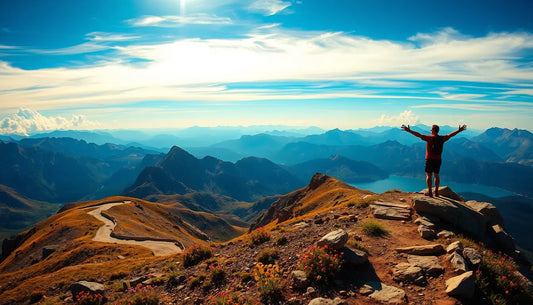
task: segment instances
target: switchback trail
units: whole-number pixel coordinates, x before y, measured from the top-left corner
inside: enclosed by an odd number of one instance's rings
[[[111,207],[127,203],[131,201],[119,202],[109,203],[98,206],[93,210],[87,213],[88,214],[105,223],[97,230],[96,234],[93,238],[94,241],[101,242],[133,245],[146,247],[152,250],[155,256],[160,256],[169,255],[182,252],[182,249],[177,246],[174,242],[170,242],[153,240],[144,240],[142,241],[126,239],[121,239],[110,236],[116,224],[116,223],[107,218],[102,215],[102,211],[110,209]]]

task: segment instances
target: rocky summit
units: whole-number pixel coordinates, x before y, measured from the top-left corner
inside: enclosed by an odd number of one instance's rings
[[[308,186],[279,197],[252,225],[250,229],[237,226],[235,219],[201,212],[193,214],[178,204],[168,205],[124,197],[74,204],[23,234],[0,265],[0,304],[128,304],[142,295],[144,304],[492,304],[498,300],[513,304],[530,304],[533,300],[527,271],[530,266],[515,246],[495,208],[488,203],[465,202],[454,196],[432,198],[416,193],[407,193],[396,190],[378,194],[358,189],[326,175],[318,174],[313,177]],[[216,230],[233,230],[230,235],[216,234]]]

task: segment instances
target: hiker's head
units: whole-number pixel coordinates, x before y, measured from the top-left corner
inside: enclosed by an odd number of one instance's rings
[[[438,125],[433,125],[431,130],[432,134],[437,135],[440,129]]]

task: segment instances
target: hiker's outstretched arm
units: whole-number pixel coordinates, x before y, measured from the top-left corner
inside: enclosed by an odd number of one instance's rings
[[[461,125],[463,126],[459,126],[457,130],[449,134],[448,137],[450,137],[450,138],[465,130],[466,130],[467,126],[465,125]]]
[[[415,131],[411,130],[409,125],[405,126],[406,125],[402,125],[401,127],[403,130],[408,132],[417,137],[418,137],[422,139],[423,135]]]

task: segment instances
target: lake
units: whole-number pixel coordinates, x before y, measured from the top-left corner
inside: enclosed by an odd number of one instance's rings
[[[349,183],[352,185],[360,189],[369,190],[376,193],[382,193],[388,190],[399,189],[405,192],[418,192],[428,187],[424,178],[419,178],[391,175],[386,179],[371,182],[361,183]],[[446,181],[441,181],[441,186],[449,186],[454,192],[459,193],[469,192],[482,194],[493,198],[497,198],[516,195],[515,193],[495,187],[473,184],[462,183]]]

